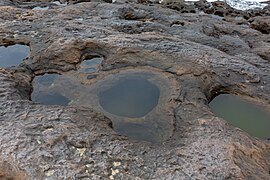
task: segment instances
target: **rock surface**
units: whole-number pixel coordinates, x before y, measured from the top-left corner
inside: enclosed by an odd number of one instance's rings
[[[162,5],[154,4],[88,2],[67,6],[56,6],[44,11],[35,11],[28,8],[19,8],[21,4],[14,6],[0,6],[0,45],[19,43],[30,45],[31,51],[30,55],[20,66],[0,70],[0,178],[5,179],[170,179],[270,179],[270,141],[254,138],[237,128],[233,127],[214,115],[208,106],[208,102],[219,93],[232,93],[262,104],[266,109],[270,110],[270,94],[269,31],[261,32],[260,25],[265,30],[270,26],[264,20],[269,18],[266,11],[253,19],[255,15],[247,17],[242,14],[230,16],[233,12],[224,17],[224,13],[189,13],[173,10]],[[100,71],[89,80],[78,77],[83,82],[90,85],[112,73],[128,69],[141,68],[163,74],[169,73],[179,84],[177,97],[170,100],[177,105],[172,111],[174,119],[174,132],[170,138],[161,143],[138,142],[119,135],[113,130],[111,121],[100,112],[95,111],[90,107],[70,106],[66,107],[42,105],[30,102],[33,76],[49,73],[69,74],[83,59],[83,57],[97,54],[104,57]],[[197,12],[196,6],[192,12]]]

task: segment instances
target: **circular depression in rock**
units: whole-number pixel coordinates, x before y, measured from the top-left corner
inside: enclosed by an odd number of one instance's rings
[[[157,106],[159,99],[160,95],[160,91],[157,86],[146,79],[142,77],[123,77],[122,79],[118,80],[118,82],[108,89],[99,93],[98,95],[100,104],[104,110],[112,114],[132,118],[138,118],[144,116],[150,112]]]
[[[212,110],[217,116],[222,118],[227,121],[234,126],[240,128],[250,134],[257,137],[265,139],[270,137],[270,112],[255,104],[244,100],[234,95],[226,94],[221,94],[213,99],[209,104],[209,105]]]

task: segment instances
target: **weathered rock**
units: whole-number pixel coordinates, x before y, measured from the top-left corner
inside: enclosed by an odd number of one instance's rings
[[[8,179],[19,180],[26,180],[30,177],[26,177],[28,176],[23,172],[19,170],[16,166],[14,162],[4,161],[0,159],[0,178],[4,180]]]
[[[264,42],[262,42],[255,45],[257,46],[253,48],[253,51],[257,53],[255,54],[257,54],[262,58],[269,61],[270,63],[270,43]]]
[[[35,11],[13,7],[0,7],[0,45],[7,45],[17,43],[29,44],[31,49],[30,57],[19,66],[0,70],[0,160],[0,178],[14,178],[18,176],[29,179],[140,179],[269,179],[270,153],[269,141],[251,137],[241,130],[230,125],[213,114],[207,104],[216,95],[224,92],[240,95],[261,103],[268,109],[270,108],[270,63],[264,56],[269,51],[261,47],[269,42],[269,36],[247,26],[224,21],[219,17],[206,14],[183,14],[158,5],[120,4],[89,2],[41,11]],[[138,142],[119,135],[113,130],[111,121],[100,112],[94,111],[92,106],[47,106],[34,103],[29,100],[32,87],[31,82],[34,76],[54,72],[71,76],[86,86],[90,86],[108,75],[129,69],[142,69],[165,75],[169,73],[173,81],[177,81],[180,86],[174,87],[179,94],[168,101],[176,105],[168,111],[174,120],[173,136],[161,143]],[[97,54],[104,57],[100,70],[92,76],[78,76],[73,72],[84,58]]]
[[[251,21],[251,27],[263,33],[269,34],[270,32],[270,16],[267,16],[263,17],[257,17],[253,18],[249,21]]]
[[[252,9],[245,11],[235,9],[229,6],[229,5],[222,1],[208,2],[205,0],[201,0],[197,2],[194,2],[194,4],[185,2],[183,1],[170,1],[164,0],[166,1],[163,1],[166,6],[167,7],[178,11],[182,13],[199,13],[203,12],[208,14],[212,14],[220,17],[220,18],[224,17],[228,18],[235,17],[241,17],[247,20],[253,17],[258,16],[268,16],[270,15],[270,11],[265,8],[263,10],[259,9]]]

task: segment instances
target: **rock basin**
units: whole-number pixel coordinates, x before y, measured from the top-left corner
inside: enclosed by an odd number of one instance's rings
[[[255,104],[244,100],[236,96],[227,94],[223,94],[216,97],[210,102],[210,106],[214,113],[218,116],[225,119],[226,120],[233,125],[242,129],[252,135],[260,138],[267,139],[270,137],[270,130],[269,132],[270,124],[270,112]]]
[[[148,70],[133,69],[135,70],[124,70],[107,76],[88,87],[87,93],[72,102],[71,105],[80,105],[94,107],[97,111],[101,111],[105,114],[112,120],[114,129],[121,134],[123,134],[133,139],[143,140],[147,140],[151,139],[152,142],[159,142],[168,139],[172,134],[174,128],[173,125],[172,109],[173,105],[170,101],[175,97],[175,88],[173,85],[173,78],[165,76],[156,72],[146,71]],[[133,129],[131,133],[123,128],[123,126],[128,126],[129,122]],[[146,129],[145,136],[141,134],[140,126],[142,126]],[[138,127],[137,131],[134,127]]]
[[[0,67],[4,67],[4,68],[8,67],[15,66],[19,65],[25,58],[29,56],[29,51],[30,51],[28,46],[24,45],[23,45],[15,44],[17,45],[6,46],[8,47],[2,46],[0,46]]]
[[[35,77],[33,84],[33,91],[31,95],[31,97],[32,101],[43,104],[48,105],[69,105],[67,104],[71,101],[69,99],[61,94],[61,90],[56,90],[54,87],[54,83],[56,80],[61,75],[53,74],[46,74],[44,75]]]
[[[167,75],[167,77],[157,72],[153,72],[144,70],[137,69],[135,70],[125,70],[106,76],[102,79],[98,80],[94,83],[87,84],[87,80],[82,84],[78,78],[68,75],[46,74],[35,78],[33,82],[34,90],[31,96],[33,101],[39,103],[47,105],[64,105],[92,107],[96,110],[105,114],[113,120],[113,128],[119,133],[127,136],[132,139],[140,140],[144,140],[152,142],[160,142],[167,139],[172,135],[174,120],[172,116],[172,112],[173,104],[170,102],[175,95],[175,88],[173,82],[173,78]]]

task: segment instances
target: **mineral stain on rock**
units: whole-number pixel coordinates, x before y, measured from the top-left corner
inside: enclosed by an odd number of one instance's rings
[[[145,79],[141,77],[127,77],[122,79],[116,84],[110,88],[104,91],[99,94],[99,101],[101,105],[104,110],[116,115],[128,117],[133,118],[137,118],[145,116],[148,113],[154,109],[158,103],[159,98],[160,94],[160,91],[157,86]]]
[[[227,121],[236,127],[238,127],[245,131],[251,135],[261,138],[266,139],[270,137],[270,112],[267,111],[256,105],[241,99],[236,96],[228,94],[221,94],[212,100],[209,105],[214,113],[218,116],[225,119]]]
[[[19,65],[22,61],[24,59],[27,57],[28,57],[29,51],[30,51],[28,46],[24,45],[15,44],[17,45],[7,46],[9,47],[1,46],[0,47],[0,67],[6,68],[7,67],[15,66]]]
[[[53,88],[55,79],[56,79],[61,75],[55,74],[44,74],[46,75],[36,77],[34,80],[34,90],[32,94],[31,99],[35,102],[36,102],[47,105],[69,105],[67,104],[71,101],[69,99]]]

